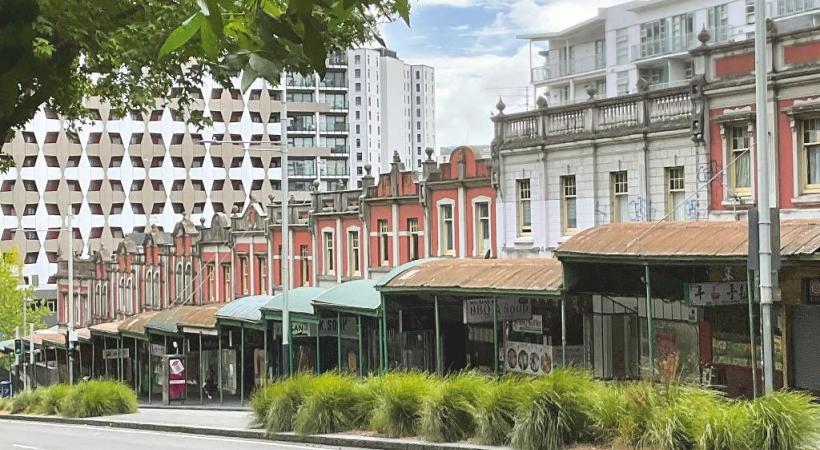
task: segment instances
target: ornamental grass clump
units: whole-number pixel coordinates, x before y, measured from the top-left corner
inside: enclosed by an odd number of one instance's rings
[[[252,426],[257,427],[264,427],[269,412],[275,396],[280,390],[278,383],[270,383],[272,384],[267,384],[255,390],[251,396],[250,401]]]
[[[397,372],[385,374],[378,383],[374,383],[373,389],[377,390],[378,394],[375,401],[370,423],[373,430],[381,434],[391,437],[398,437],[415,436],[424,400],[428,397],[435,382],[431,376],[424,373],[413,371]]]
[[[751,428],[751,447],[756,450],[792,450],[815,449],[820,438],[820,406],[813,403],[810,395],[796,392],[778,391],[755,400],[749,404],[749,419]]]
[[[12,399],[8,398],[0,398],[0,412],[8,412],[12,409],[11,408]]]
[[[592,409],[590,413],[593,425],[592,432],[595,441],[600,442],[608,442],[617,437],[619,422],[624,413],[626,400],[623,389],[620,384],[609,382],[598,382],[589,394],[592,402]]]
[[[361,405],[361,389],[353,376],[334,372],[329,372],[316,377],[312,381],[310,391],[299,407],[294,422],[294,432],[301,434],[322,434],[333,433],[355,429],[361,422],[360,416],[363,412]]]
[[[509,445],[512,431],[515,424],[516,416],[524,403],[532,394],[532,378],[520,376],[509,375],[488,385],[476,411],[476,435],[479,442],[488,445]]]
[[[457,442],[472,436],[476,429],[476,414],[480,401],[488,392],[489,379],[474,372],[462,372],[457,374],[446,377],[434,386],[429,396],[423,403],[420,413],[419,430],[420,436],[427,440],[435,442]]]
[[[587,372],[571,369],[558,369],[545,376],[533,380],[533,393],[525,402],[518,416],[512,433],[511,446],[518,450],[551,450],[563,448],[570,443],[593,440],[594,423],[592,419],[592,412],[594,405],[591,394],[595,389],[595,383]]]
[[[61,405],[64,399],[71,390],[71,386],[64,384],[56,384],[40,390],[42,391],[40,401],[33,412],[46,415],[59,415],[61,412]]]
[[[42,399],[42,389],[35,389],[33,390],[25,390],[21,392],[12,400],[10,412],[13,414],[26,413],[33,413],[37,410]]]
[[[293,431],[294,421],[299,408],[304,400],[309,394],[312,388],[312,383],[316,376],[307,374],[299,374],[277,382],[270,387],[270,391],[265,394],[269,396],[269,408],[264,422],[266,430],[269,434],[283,432]]]
[[[60,412],[65,417],[80,418],[132,413],[137,411],[138,404],[135,392],[125,384],[115,381],[103,381],[93,380],[73,385],[60,403]]]
[[[748,404],[740,401],[728,400],[719,408],[714,408],[701,411],[697,417],[697,426],[694,430],[695,441],[694,450],[751,450],[751,425]]]

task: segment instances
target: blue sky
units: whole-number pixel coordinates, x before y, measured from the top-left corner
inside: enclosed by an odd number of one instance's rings
[[[527,103],[532,104],[532,90],[528,87],[529,55],[527,42],[514,38],[518,34],[539,31],[556,31],[593,16],[597,7],[613,3],[618,0],[412,0],[410,28],[400,21],[382,26],[382,33],[388,47],[397,51],[399,57],[409,63],[430,65],[436,69],[436,137],[438,146],[469,144],[488,144],[492,138],[492,128],[489,118],[499,97],[503,97],[509,111],[525,109]]]

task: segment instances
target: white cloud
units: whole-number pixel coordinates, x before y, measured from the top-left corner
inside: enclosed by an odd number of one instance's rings
[[[450,25],[449,29],[455,31],[465,31],[469,29],[470,29],[470,25],[464,24],[461,25],[451,26]]]

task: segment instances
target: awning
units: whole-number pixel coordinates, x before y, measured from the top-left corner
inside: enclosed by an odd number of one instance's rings
[[[465,259],[439,258],[406,264],[395,269],[376,283],[375,289],[385,292],[411,292],[452,293],[490,295],[537,295],[556,296],[560,295],[562,272],[560,262],[554,259]]]
[[[686,263],[694,260],[745,261],[748,249],[748,225],[746,221],[688,221],[678,222],[665,221],[661,222],[636,222],[607,224],[583,230],[559,246],[555,252],[557,257],[562,260],[602,259],[643,261],[662,260],[668,263]],[[795,259],[811,257],[820,249],[820,220],[783,220],[780,225],[781,257]]]
[[[10,339],[6,340],[0,341],[0,352],[6,353],[7,352],[14,352],[15,344],[15,339]]]
[[[217,311],[216,316],[218,322],[230,324],[230,323],[257,324],[261,324],[262,320],[262,314],[260,310],[264,305],[271,301],[273,297],[268,295],[254,295],[239,298],[225,305]]]
[[[188,305],[179,306],[164,310],[158,312],[145,323],[144,328],[148,331],[154,331],[171,334],[188,333],[216,334],[216,313],[222,305],[218,304],[209,304],[196,306]]]
[[[288,306],[291,317],[296,320],[313,322],[317,321],[311,301],[325,290],[324,288],[312,287],[300,287],[288,291]],[[281,316],[283,304],[283,297],[281,293],[274,296],[266,303],[261,308],[262,314],[265,319],[272,320],[281,320]]]
[[[145,328],[146,323],[158,313],[158,311],[146,311],[130,317],[122,321],[117,329],[122,335],[137,338],[143,339],[146,337]]]
[[[357,314],[377,315],[381,302],[381,295],[375,288],[376,280],[364,279],[366,280],[353,280],[339,284],[324,291],[314,298],[313,303],[314,307],[319,308],[325,308]]]
[[[107,322],[94,325],[90,326],[89,329],[91,335],[96,335],[101,334],[111,336],[119,336],[118,328],[121,322],[122,321],[114,321],[112,322]]]
[[[90,342],[91,338],[90,329],[86,327],[86,328],[77,329],[76,331],[78,339],[78,341],[83,342]]]

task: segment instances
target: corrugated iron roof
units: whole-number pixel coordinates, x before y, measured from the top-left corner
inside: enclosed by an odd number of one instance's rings
[[[555,254],[560,258],[576,256],[602,256],[646,258],[675,256],[680,257],[692,257],[738,259],[746,258],[748,247],[748,226],[746,221],[691,221],[687,222],[638,222],[606,224],[581,231],[558,247]],[[820,247],[820,220],[783,220],[780,225],[781,235],[781,255],[785,257],[810,255],[816,253]]]
[[[160,311],[148,320],[144,326],[147,329],[151,329],[169,333],[178,333],[180,327],[185,327],[207,329],[214,329],[216,326],[216,313],[222,305],[220,304],[209,304],[207,305],[184,305]]]
[[[381,305],[381,294],[375,289],[376,281],[371,279],[364,279],[345,282],[328,289],[316,296],[312,303],[316,306],[330,306],[344,308],[364,309],[374,311]]]
[[[290,312],[313,315],[314,311],[311,303],[313,299],[324,291],[324,288],[312,287],[300,287],[288,291],[288,307]],[[261,310],[274,311],[282,311],[282,295],[281,293],[272,297],[267,303],[262,306]]]
[[[392,277],[385,276],[377,284],[377,289],[410,291],[415,290],[455,291],[473,291],[485,293],[536,293],[558,295],[561,287],[562,272],[560,263],[554,259],[462,259],[443,258],[427,260],[416,264],[401,266],[393,272]]]
[[[107,322],[94,325],[90,326],[89,329],[91,334],[103,334],[118,335],[118,328],[121,322],[122,321],[114,321],[112,322]]]
[[[83,328],[76,330],[77,335],[79,340],[82,341],[89,342],[91,338],[90,331],[90,329],[86,327],[87,328]]]
[[[273,298],[268,295],[254,295],[239,298],[223,306],[216,314],[217,320],[224,319],[256,323],[260,322],[262,317],[260,309]]]
[[[145,326],[148,321],[158,313],[158,311],[146,311],[130,317],[122,321],[118,328],[119,333],[128,333],[134,335],[145,335]]]

